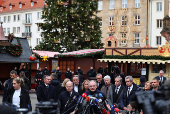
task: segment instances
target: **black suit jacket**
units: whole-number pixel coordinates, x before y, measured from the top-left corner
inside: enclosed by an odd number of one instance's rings
[[[165,80],[166,82],[166,77],[163,76],[163,81],[161,84],[161,80],[159,84],[161,87],[163,82],[164,85]],[[160,80],[160,76],[158,76],[154,77],[158,80]]]
[[[118,95],[115,91],[116,86],[114,85],[112,86],[113,94],[113,103],[120,103],[120,97],[122,96],[120,96],[124,88],[124,85],[122,84],[119,90]]]
[[[98,87],[96,88],[100,91],[103,85],[105,85],[104,80],[102,80]],[[97,83],[98,83],[98,82],[97,81]]]
[[[42,85],[38,86],[36,93],[37,91],[37,98],[38,102],[43,101],[44,102],[45,101],[49,101],[51,99],[57,100],[56,91],[56,89],[51,85],[49,85],[49,88],[47,92],[46,85],[44,84],[40,84]]]

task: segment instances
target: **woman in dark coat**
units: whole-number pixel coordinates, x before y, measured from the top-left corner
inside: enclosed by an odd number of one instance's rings
[[[62,86],[59,90],[59,95],[57,96],[59,96],[61,92],[66,91],[66,83],[71,80],[67,78],[65,78],[61,86]]]
[[[90,80],[84,80],[83,84],[82,82],[82,87],[83,93],[88,91],[89,89],[88,85],[89,81]]]
[[[13,87],[10,92],[8,97],[7,98],[7,102],[11,103],[11,104],[15,105],[19,108],[27,108],[28,110],[32,110],[31,102],[30,98],[29,93],[25,87],[24,89],[24,80],[21,78],[14,78],[13,81]]]

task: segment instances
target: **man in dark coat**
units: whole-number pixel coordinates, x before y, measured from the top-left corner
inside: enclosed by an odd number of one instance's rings
[[[20,74],[20,76],[24,81],[25,86],[24,86],[28,91],[30,87],[30,82],[28,78],[25,76],[25,72],[23,71],[21,71]]]
[[[105,74],[106,75],[104,76],[109,75],[108,70],[108,64],[104,70]]]
[[[115,84],[110,87],[108,92],[107,97],[109,105],[117,104],[118,106],[115,107],[119,108],[120,104],[120,99],[122,92],[124,88],[124,85],[122,83],[122,78],[118,76],[118,77],[115,78]]]
[[[125,79],[126,83],[126,87],[124,89],[120,99],[120,105],[121,109],[128,111],[127,107],[128,105],[131,101],[135,101],[135,94],[138,90],[139,92],[139,89],[138,84],[137,86],[134,82],[133,84],[133,80],[132,76],[126,76]]]
[[[98,73],[99,73],[103,74],[103,69],[101,65],[98,69]]]
[[[86,74],[88,78],[91,77],[95,77],[96,75],[96,71],[92,68],[94,67],[90,67],[90,70],[86,73],[88,74]]]
[[[106,98],[103,92],[102,92],[97,89],[97,85],[96,81],[92,80],[89,82],[89,91],[86,92],[87,96],[89,96],[89,95],[93,97],[96,97],[96,95],[102,94],[102,100],[103,102]],[[95,106],[90,106],[90,114],[94,114],[92,113],[98,114],[102,114],[99,108],[98,107],[94,105]]]
[[[13,87],[10,91],[9,95],[7,97],[7,102],[8,102],[15,105],[19,108],[27,108],[28,110],[32,110],[31,102],[28,90],[25,89],[24,85],[24,81],[20,78],[16,78],[14,79],[13,80]],[[21,99],[19,100],[20,102],[17,101],[17,99]]]
[[[37,91],[37,98],[38,102],[42,101],[42,102],[46,101],[50,101],[50,99],[54,99],[56,101],[57,100],[56,91],[55,87],[50,84],[52,79],[51,76],[45,75],[44,78],[44,84],[40,84],[42,85],[38,86]]]
[[[41,67],[39,67],[37,72],[36,73],[35,77],[37,85],[38,88],[39,84],[41,84],[43,79],[44,74],[43,73],[41,70]]]
[[[57,74],[53,74],[51,75],[53,79],[51,81],[51,85],[55,87],[56,91],[56,94],[58,96],[56,96],[58,100],[59,95],[59,91],[61,88],[61,84],[59,80],[58,81],[57,77],[58,79]]]
[[[66,113],[64,114],[69,114],[74,111],[76,102],[78,101],[74,100],[79,97],[79,94],[78,93],[74,91],[73,87],[73,83],[70,81],[69,80],[66,84],[66,90],[68,90],[63,92],[59,95],[59,99],[58,99],[61,105],[60,112],[60,114]]]
[[[79,82],[81,85],[84,81],[84,76],[79,73],[78,74],[79,78]]]
[[[19,73],[22,71],[26,72],[25,73],[25,75],[28,79],[29,73],[29,71],[27,70],[25,65],[23,65],[22,68]]]
[[[164,71],[162,70],[160,70],[159,74],[160,75],[155,77],[158,81],[159,79],[159,85],[162,86],[166,80],[166,77],[162,76],[164,75]]]
[[[12,80],[17,77],[17,72],[14,70],[13,69],[10,73],[10,79],[8,79],[5,83],[4,91],[3,98],[3,102],[7,100],[7,97],[10,91],[13,87]]]
[[[102,74],[98,73],[96,76],[97,84],[97,89],[100,91],[103,85],[105,85],[104,81],[102,77]]]
[[[48,71],[47,66],[45,66],[45,68],[43,70],[43,74],[46,75],[50,75],[49,70]]]
[[[65,74],[65,77],[70,79],[71,81],[72,75],[72,71],[71,73],[70,68],[67,68],[67,70]]]
[[[75,73],[75,75],[78,75],[78,73],[82,75],[83,75],[83,71],[81,70],[80,66],[79,66]]]
[[[60,68],[61,67],[57,67],[57,70],[55,71],[58,77],[56,78],[61,82],[62,71],[61,73]]]
[[[74,75],[72,79],[74,87],[75,88],[73,88],[75,92],[79,93],[79,95],[82,95],[83,93],[82,87],[81,89],[82,84],[79,83],[79,76],[78,75]]]

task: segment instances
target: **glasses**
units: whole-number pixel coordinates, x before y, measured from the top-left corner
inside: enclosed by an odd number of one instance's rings
[[[88,87],[93,88],[97,86],[95,85],[93,85]]]

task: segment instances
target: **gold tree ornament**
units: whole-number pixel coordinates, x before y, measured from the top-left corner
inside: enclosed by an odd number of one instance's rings
[[[48,58],[50,58],[46,55],[45,54],[42,58],[41,56],[42,60],[43,61],[48,61]]]
[[[90,41],[90,38],[85,38],[85,41]]]

